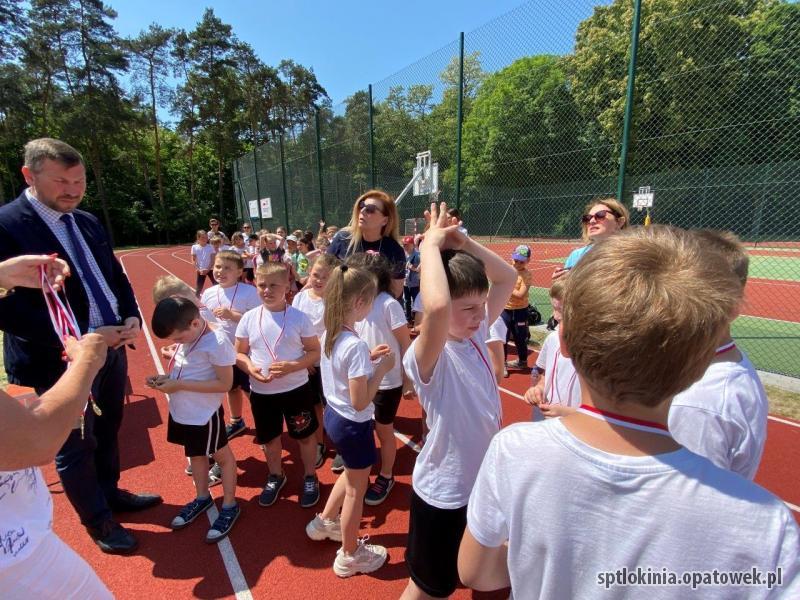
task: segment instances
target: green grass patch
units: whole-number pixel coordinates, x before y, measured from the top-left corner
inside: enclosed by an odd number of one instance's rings
[[[800,258],[777,256],[750,255],[749,277],[754,278],[760,278],[784,281],[800,281]]]
[[[800,362],[798,358],[800,354],[800,323],[794,323],[747,316],[741,316],[733,323],[732,334],[738,345],[746,351],[750,359],[758,369],[800,378]]]

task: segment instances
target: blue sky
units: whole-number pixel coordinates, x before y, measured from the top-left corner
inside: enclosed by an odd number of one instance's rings
[[[119,13],[114,25],[122,36],[134,36],[154,21],[165,27],[193,28],[209,5],[224,22],[231,24],[236,35],[253,46],[259,56],[268,64],[277,65],[281,59],[291,58],[313,70],[335,104],[357,90],[384,79],[424,56],[456,40],[460,31],[468,32],[520,5],[522,0],[407,0],[403,2],[352,0],[320,1],[229,0],[203,3],[190,0],[105,0]]]

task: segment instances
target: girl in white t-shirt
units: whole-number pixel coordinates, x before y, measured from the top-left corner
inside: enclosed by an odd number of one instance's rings
[[[292,306],[304,313],[310,318],[316,335],[320,339],[325,331],[324,318],[324,313],[326,286],[332,270],[342,262],[333,255],[324,254],[314,264],[309,274],[309,286],[299,292],[292,301]],[[320,426],[315,433],[317,448],[316,469],[323,465],[327,449],[324,440],[323,414],[324,396],[319,362],[313,366],[308,368],[309,382],[314,392],[313,396],[314,408]]]
[[[375,460],[375,446],[372,401],[384,376],[395,364],[395,354],[386,346],[375,348],[371,353],[367,343],[356,334],[355,325],[369,314],[376,294],[376,282],[374,276],[364,269],[342,265],[334,269],[329,281],[325,306],[325,327],[321,365],[323,386],[326,398],[325,425],[329,436],[343,459],[344,471],[335,484],[324,509],[306,527],[307,536],[315,540],[329,539],[343,543],[334,561],[333,570],[340,578],[374,571],[385,563],[388,554],[384,547],[365,543],[367,539],[358,539],[358,532],[370,470]]]
[[[191,249],[191,255],[196,271],[196,283],[195,294],[199,298],[207,277],[213,286],[216,283],[213,278],[211,271],[213,264],[213,256],[215,252],[214,248],[209,243],[209,239],[207,233],[203,230],[198,230],[196,234],[196,242]]]
[[[390,293],[392,278],[389,263],[380,255],[361,253],[348,258],[347,264],[352,267],[365,268],[374,274],[378,283],[378,294],[367,317],[355,325],[356,334],[367,343],[369,347],[388,346],[396,356],[403,357],[410,344],[410,335],[403,307]],[[385,375],[373,400],[375,411],[374,417],[376,434],[380,442],[381,467],[378,475],[366,493],[365,504],[373,506],[381,504],[388,496],[394,485],[393,471],[397,450],[394,434],[394,422],[400,402],[404,395],[413,396],[413,387],[402,369],[401,361],[397,360],[394,368]]]
[[[572,360],[561,353],[559,326],[544,340],[535,365],[538,378],[535,385],[529,388],[524,395],[525,401],[533,407],[533,420],[541,420],[542,416],[547,418],[565,416],[575,411],[581,405],[581,388]],[[562,319],[563,297],[566,280],[566,275],[553,281],[549,293],[554,317],[559,323]],[[537,408],[541,415],[537,414]]]

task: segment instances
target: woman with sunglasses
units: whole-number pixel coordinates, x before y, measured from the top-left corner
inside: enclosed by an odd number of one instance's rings
[[[587,244],[572,251],[567,258],[563,267],[555,270],[552,277],[554,279],[558,278],[576,265],[586,252],[592,248],[594,243],[602,240],[629,226],[629,213],[626,207],[615,198],[606,198],[595,200],[587,205],[581,218],[582,238]]]
[[[386,258],[389,263],[392,274],[391,294],[397,298],[402,295],[406,260],[405,253],[400,243],[399,230],[399,219],[396,206],[392,197],[380,190],[369,190],[356,199],[349,224],[335,235],[326,252],[342,260],[353,254],[362,252],[380,254]]]

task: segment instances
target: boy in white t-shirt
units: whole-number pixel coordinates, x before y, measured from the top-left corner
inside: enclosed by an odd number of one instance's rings
[[[314,263],[309,274],[309,285],[295,296],[292,301],[292,306],[304,313],[310,318],[316,335],[320,340],[325,331],[324,314],[325,305],[326,285],[333,269],[342,262],[331,254],[322,254]],[[316,468],[321,467],[324,462],[327,449],[324,438],[323,415],[323,408],[325,401],[319,362],[309,369],[309,382],[313,391],[312,397],[319,426],[315,434],[317,445],[317,451],[315,463]]]
[[[570,358],[564,356],[560,350],[558,325],[547,337],[543,343],[536,361],[537,383],[526,391],[524,398],[527,403],[533,406],[533,420],[539,420],[543,417],[561,417],[573,412],[581,405],[581,390],[575,369]],[[562,317],[564,287],[567,280],[565,276],[553,281],[549,293],[554,318],[560,323]]]
[[[282,468],[282,448],[281,437],[285,420],[289,436],[298,442],[304,470],[304,480],[300,498],[300,507],[311,507],[319,501],[319,484],[316,474],[316,447],[314,434],[319,426],[313,404],[313,393],[309,383],[308,369],[318,362],[320,357],[320,345],[313,326],[307,315],[286,303],[286,294],[289,289],[289,268],[284,262],[267,262],[256,269],[256,286],[261,295],[262,305],[247,312],[239,322],[236,331],[237,365],[250,375],[250,402],[256,429],[256,442],[262,445],[270,474],[259,498],[259,505],[266,507],[274,504],[287,480]]]
[[[198,307],[190,299],[170,297],[158,302],[152,318],[152,331],[158,337],[179,344],[170,362],[168,374],[148,377],[147,385],[168,395],[169,403],[168,442],[184,446],[185,456],[190,458],[197,497],[184,506],[171,523],[172,529],[177,530],[186,527],[214,504],[208,488],[209,454],[220,464],[224,497],[222,507],[206,538],[209,543],[219,542],[229,534],[240,513],[240,508],[235,498],[237,474],[235,457],[227,443],[222,405],[223,394],[231,387],[236,356],[233,346],[223,330],[210,328],[208,323],[200,317]]]
[[[459,223],[448,225],[447,204],[431,205],[430,226],[421,245],[421,290],[424,312],[420,335],[411,345],[403,360],[403,365],[426,412],[429,431],[426,442],[416,461],[413,473],[409,531],[406,560],[410,578],[402,598],[448,597],[458,585],[456,566],[458,548],[466,523],[466,504],[482,459],[492,437],[501,428],[501,406],[496,377],[487,350],[488,325],[499,317],[516,281],[516,272],[502,258],[468,238],[459,230]]]
[[[195,294],[199,298],[207,277],[213,286],[216,283],[213,278],[211,271],[213,264],[214,247],[209,244],[209,239],[207,233],[203,230],[198,230],[196,234],[196,242],[191,248],[191,254],[197,274],[196,281]]]
[[[720,338],[716,354],[702,378],[686,390],[675,396],[671,405],[669,417],[669,429],[675,439],[685,447],[707,458],[720,467],[734,471],[751,480],[755,477],[762,456],[767,434],[768,398],[755,368],[746,355],[732,340],[729,324]],[[708,230],[698,230],[693,232],[708,251],[720,253],[743,287],[747,282],[749,259],[742,243],[733,233]],[[731,316],[731,323],[738,314],[738,308]]]
[[[792,514],[782,501],[762,488],[684,448],[670,436],[666,426],[671,398],[701,376],[713,357],[718,340],[742,297],[742,287],[720,256],[706,251],[690,232],[655,225],[619,233],[598,244],[571,270],[565,293],[561,338],[562,350],[573,358],[585,402],[575,413],[559,419],[512,425],[496,435],[486,454],[470,498],[467,529],[460,550],[459,573],[464,584],[481,591],[511,587],[515,598],[588,598],[602,596],[638,598],[800,598],[799,530]],[[746,585],[754,570],[761,574],[781,572],[781,586]],[[689,577],[688,584],[644,585],[647,575]],[[712,572],[740,578],[746,573],[745,585],[714,583]],[[697,592],[691,588],[692,573],[701,575]]]
[[[244,265],[243,259],[234,251],[227,250],[218,252],[214,259],[213,273],[217,284],[202,293],[201,302],[216,318],[232,344],[235,344],[235,334],[237,325],[246,312],[261,305],[261,299],[256,288],[241,282]],[[244,433],[246,428],[242,415],[244,395],[250,393],[249,375],[234,365],[232,389],[228,391],[227,397],[230,414],[230,421],[226,426],[226,434],[229,440]]]

